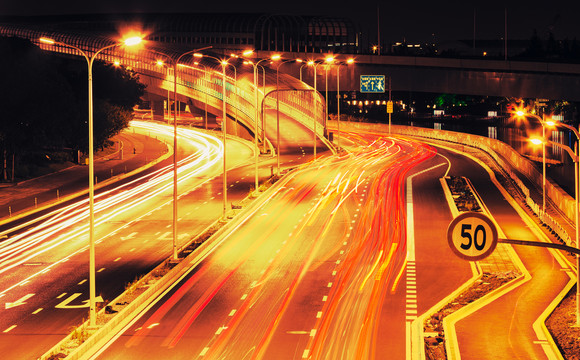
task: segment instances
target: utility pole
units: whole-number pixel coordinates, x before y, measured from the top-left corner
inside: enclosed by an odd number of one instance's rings
[[[380,32],[380,12],[379,3],[377,3],[377,50],[378,55],[381,55],[381,51]]]

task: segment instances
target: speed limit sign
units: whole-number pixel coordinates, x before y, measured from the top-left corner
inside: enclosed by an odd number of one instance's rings
[[[498,239],[498,233],[494,223],[488,217],[483,214],[474,212],[467,212],[459,215],[450,223],[447,233],[447,237],[449,245],[452,251],[461,258],[471,261],[476,261],[484,259],[494,251],[497,245]]]

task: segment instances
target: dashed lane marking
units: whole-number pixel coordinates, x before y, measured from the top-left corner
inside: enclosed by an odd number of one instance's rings
[[[3,331],[3,333],[7,333],[11,331],[12,330],[17,327],[17,325],[13,325]]]

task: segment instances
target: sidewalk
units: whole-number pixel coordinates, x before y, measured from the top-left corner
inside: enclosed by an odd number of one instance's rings
[[[21,182],[14,185],[0,188],[0,223],[26,214],[32,211],[81,194],[88,190],[88,165],[76,165],[57,172]],[[102,183],[114,177],[118,180],[120,175],[129,173],[168,153],[168,148],[163,142],[135,132],[129,129],[114,137],[113,140],[123,142],[123,160],[119,153],[109,154],[95,153],[95,184],[96,188]]]

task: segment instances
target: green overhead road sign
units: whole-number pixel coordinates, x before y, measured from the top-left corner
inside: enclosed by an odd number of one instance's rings
[[[385,93],[385,75],[360,75],[360,92],[365,93]]]

